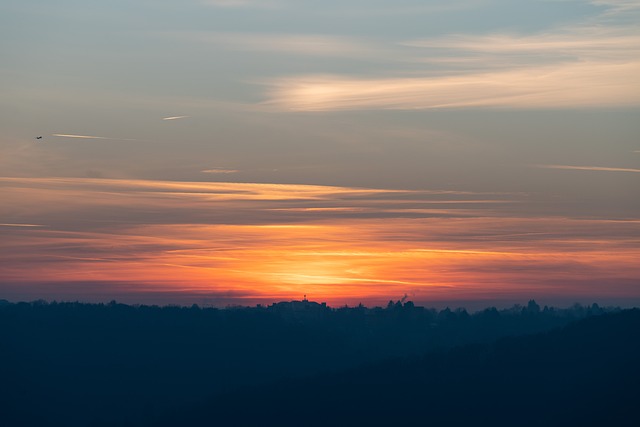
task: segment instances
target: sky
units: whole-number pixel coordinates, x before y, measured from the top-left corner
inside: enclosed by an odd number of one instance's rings
[[[334,305],[378,305],[405,297],[424,305],[499,305],[530,300],[556,305],[595,302],[628,306],[640,304],[640,0],[324,0],[80,0],[1,0],[0,13],[0,298],[16,301],[42,299],[167,304],[250,305],[304,297]]]

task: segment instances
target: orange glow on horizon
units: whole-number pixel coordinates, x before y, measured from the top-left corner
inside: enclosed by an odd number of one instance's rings
[[[265,184],[128,182],[105,180],[83,180],[76,185],[70,180],[23,180],[16,191],[3,190],[16,207],[26,212],[34,203],[33,196],[45,201],[45,216],[38,214],[5,224],[42,224],[42,227],[5,227],[0,270],[4,282],[48,290],[46,283],[65,283],[60,292],[76,283],[101,283],[99,292],[87,286],[86,293],[110,294],[110,286],[122,294],[143,295],[160,292],[176,295],[208,295],[214,303],[221,295],[240,302],[273,301],[300,298],[304,293],[332,304],[376,303],[405,295],[416,301],[484,299],[505,296],[529,298],[533,294],[568,296],[576,294],[626,296],[638,295],[636,284],[640,276],[637,220],[622,221],[516,216],[496,211],[492,202],[473,211],[448,207],[430,212],[441,216],[396,217],[394,211],[412,212],[413,206],[403,211],[406,198],[396,204],[390,191],[311,186],[272,186]],[[402,192],[403,197],[414,197],[412,204],[429,203],[436,192]],[[112,212],[105,218],[102,211],[113,207],[131,207],[116,221]],[[166,191],[170,187],[184,192],[185,201],[178,204]],[[376,213],[380,218],[353,217],[352,209]],[[70,211],[84,212],[73,221],[65,219]],[[387,206],[380,207],[380,196],[391,197]],[[458,193],[461,202],[476,195]],[[341,204],[348,204],[351,210],[343,213]],[[82,284],[72,292],[85,292]],[[160,217],[149,216],[148,212],[159,212]],[[134,221],[141,214],[146,223]],[[212,193],[202,197],[202,188]],[[475,199],[486,200],[481,193]]]
[[[60,234],[54,238],[57,245],[90,245],[93,251],[105,251],[103,256],[76,256],[45,253],[37,270],[29,273],[29,281],[44,282],[53,277],[58,281],[93,281],[136,282],[152,284],[153,289],[216,293],[230,291],[260,299],[292,299],[305,292],[319,300],[346,303],[357,301],[377,301],[409,294],[420,299],[470,298],[493,293],[526,293],[544,286],[541,280],[527,285],[538,270],[545,271],[545,280],[586,279],[595,274],[607,279],[631,271],[640,275],[638,266],[632,267],[640,252],[617,253],[610,248],[616,243],[603,241],[587,250],[572,249],[567,242],[558,242],[558,249],[551,251],[504,242],[498,248],[494,241],[486,250],[482,244],[435,242],[430,245],[420,242],[382,240],[387,229],[411,231],[416,225],[395,219],[382,226],[377,221],[351,221],[347,224],[207,226],[194,225],[146,226],[118,236]],[[4,274],[7,279],[22,281],[24,271],[17,267],[5,269]],[[422,220],[424,226],[440,227],[445,220]],[[23,241],[26,246],[36,245],[38,229],[31,238]],[[477,226],[477,221],[468,221],[467,227]],[[566,271],[566,265],[573,265],[573,271]],[[555,293],[562,293],[563,289],[549,289]]]

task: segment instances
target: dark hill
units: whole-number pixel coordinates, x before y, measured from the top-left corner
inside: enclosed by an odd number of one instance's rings
[[[640,426],[640,310],[634,309],[618,313],[591,317],[547,333],[503,339],[491,344],[462,346],[449,351],[433,353],[418,359],[393,361],[368,367],[300,380],[286,381],[218,396],[207,405],[163,419],[153,425],[244,426],[266,425],[281,426],[476,426],[492,425],[511,426]]]
[[[154,419],[165,420],[168,412],[199,421],[221,420],[225,425],[242,413],[241,423],[250,424],[269,413],[269,424],[289,413],[299,417],[314,416],[300,425],[320,421],[334,423],[323,416],[361,417],[366,408],[393,410],[402,415],[405,401],[424,408],[424,402],[411,401],[412,393],[425,391],[427,398],[437,398],[436,390],[447,392],[450,382],[466,390],[465,380],[481,375],[464,363],[476,363],[495,350],[486,344],[500,338],[548,331],[581,319],[618,309],[576,306],[565,309],[541,308],[535,302],[503,310],[492,308],[472,314],[463,309],[439,311],[417,306],[410,302],[390,302],[386,308],[346,307],[332,308],[305,300],[253,307],[215,308],[135,306],[116,304],[48,303],[44,301],[12,304],[0,301],[0,427],[53,426],[65,427],[142,425]],[[213,396],[220,396],[202,412],[190,410]],[[473,343],[480,345],[442,356],[447,349]],[[439,350],[441,355],[429,355],[431,362],[417,363],[418,357]],[[458,365],[469,373],[456,378]],[[394,359],[405,362],[390,362],[381,367],[375,364]],[[375,396],[384,396],[390,389],[394,392],[377,402]],[[375,366],[363,371],[355,370],[359,366]],[[528,365],[513,366],[514,372]],[[297,378],[312,378],[316,379],[293,381]]]

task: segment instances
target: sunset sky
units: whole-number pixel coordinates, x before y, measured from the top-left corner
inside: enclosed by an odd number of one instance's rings
[[[422,305],[499,305],[530,300],[559,305],[596,302],[629,306],[640,302],[640,0],[110,0],[3,0],[0,9],[0,298],[13,301],[43,299],[167,304],[248,305],[307,297],[334,305],[381,304],[406,297]]]

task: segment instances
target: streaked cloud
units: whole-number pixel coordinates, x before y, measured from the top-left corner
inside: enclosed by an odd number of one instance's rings
[[[391,295],[412,294],[417,302],[458,299],[548,296],[597,295],[598,287],[591,288],[594,279],[607,284],[608,295],[636,295],[632,283],[640,278],[637,220],[618,220],[530,215],[531,203],[521,194],[492,194],[435,190],[415,191],[297,185],[58,178],[0,178],[1,216],[21,215],[23,223],[46,223],[48,227],[6,227],[0,247],[0,290],[6,293],[27,295],[54,283],[68,283],[56,289],[58,299],[78,294],[77,283],[91,284],[80,294],[89,299],[112,298],[122,292],[141,301],[166,297],[170,301],[185,301],[202,296],[232,295],[238,303],[286,299],[305,293],[334,304],[385,303]],[[516,208],[511,204],[525,203],[529,208]]]
[[[165,121],[177,120],[187,118],[190,116],[182,115],[184,116],[175,116],[165,117],[161,119]]]
[[[83,135],[65,134],[53,134],[52,136],[67,138],[91,139],[111,139],[106,137],[92,136]]]
[[[430,202],[446,202],[453,205],[464,201],[484,203],[490,197],[488,204],[493,205],[497,199],[507,202],[522,198],[520,194],[439,190],[401,190],[309,185],[220,182],[192,182],[86,178],[28,178],[0,177],[6,196],[5,201],[14,196],[16,203],[24,203],[30,201],[29,190],[35,201],[37,193],[46,194],[49,189],[63,198],[74,198],[79,194],[95,192],[102,198],[104,204],[114,204],[123,203],[129,195],[146,195],[163,203],[178,198],[191,199],[196,202],[205,201],[248,202],[251,209],[256,209],[254,202],[260,203],[262,208],[285,207],[345,207],[341,204],[372,206],[383,211],[391,207],[395,209],[418,207],[425,203],[430,206]],[[288,200],[295,200],[297,206],[280,206]],[[235,210],[237,206],[230,202],[229,209]],[[82,204],[86,203],[87,199],[77,201]],[[109,193],[113,197],[104,197]]]
[[[591,0],[591,4],[600,5],[608,7],[608,13],[623,13],[627,12],[640,10],[640,2],[637,0]]]
[[[628,168],[603,167],[595,166],[583,166],[561,165],[536,165],[536,167],[546,169],[576,170],[593,171],[618,172],[623,172],[640,173],[640,169]]]
[[[219,167],[214,167],[216,168],[212,168],[206,169],[201,171],[201,173],[216,174],[231,174],[239,172],[238,170]]]
[[[624,107],[640,105],[640,60],[640,31],[637,26],[608,20],[602,14],[584,22],[531,34],[492,33],[488,34],[448,34],[398,43],[403,47],[415,49],[411,52],[414,62],[426,64],[424,71],[414,69],[410,72],[398,69],[394,76],[388,71],[381,77],[329,74],[283,76],[267,82],[266,105],[285,111],[319,111],[380,109],[491,108],[551,109],[562,108]],[[637,3],[607,2],[607,11],[614,9],[621,15],[632,13]],[[403,60],[407,60],[408,51],[403,51]]]
[[[640,31],[630,27],[582,26],[555,32],[523,35],[501,33],[486,35],[452,35],[436,38],[403,42],[404,45],[422,48],[463,51],[472,54],[517,54],[520,58],[524,55],[530,55],[530,59],[534,62],[572,58],[592,58],[601,57],[622,60],[635,53],[640,52]],[[531,56],[535,54],[540,56]]]
[[[52,134],[52,136],[63,138],[82,139],[88,139],[107,140],[130,141],[137,141],[137,139],[117,138],[108,137],[94,136],[83,135],[67,134]]]
[[[390,295],[416,295],[417,301],[536,296],[639,297],[638,200],[633,150],[639,151],[636,119],[640,96],[640,2],[625,0],[527,1],[497,0],[356,0],[320,2],[313,0],[197,0],[188,5],[177,2],[147,2],[144,7],[130,7],[123,23],[121,2],[102,2],[99,13],[65,4],[46,8],[9,7],[5,25],[7,58],[0,70],[6,83],[0,102],[0,171],[0,294],[57,298],[119,298],[132,294],[141,301],[179,302],[200,297],[216,298],[217,304],[270,301],[308,294],[337,304],[388,301]],[[273,111],[337,111],[341,114],[277,114]],[[67,130],[41,143],[34,143],[33,137]],[[20,23],[31,22],[28,38]]]
[[[481,107],[508,108],[573,108],[640,105],[640,83],[637,78],[640,73],[640,61],[622,63],[572,63],[463,75],[410,78],[361,79],[338,76],[303,76],[279,79],[272,82],[265,104],[282,110],[305,111],[320,111],[362,109],[419,109]]]

